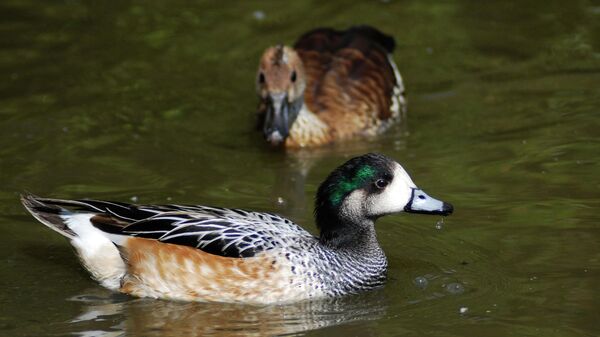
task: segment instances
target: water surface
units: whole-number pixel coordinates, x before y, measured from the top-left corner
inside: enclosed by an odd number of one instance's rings
[[[315,336],[596,336],[600,334],[600,230],[598,210],[600,206],[600,3],[593,1],[390,1],[352,3],[339,1],[215,3],[159,2],[5,1],[0,4],[0,196],[0,335],[13,336],[208,336],[298,335]],[[400,160],[417,184],[430,194],[455,204],[456,213],[437,226],[440,218],[406,214],[382,219],[377,225],[379,239],[390,261],[389,281],[382,290],[341,299],[262,307],[221,304],[183,303],[131,298],[103,290],[82,270],[67,241],[34,221],[20,206],[17,195],[26,190],[44,196],[67,198],[91,197],[143,203],[197,203],[274,211],[290,217],[314,233],[311,198],[326,174],[349,157],[369,151],[381,152]],[[253,82],[259,55],[266,46],[280,42],[290,43],[305,30],[324,25],[341,28],[360,23],[372,24],[397,38],[395,57],[408,89],[409,109],[407,123],[376,139],[352,142],[319,150],[287,154],[266,148],[253,126],[256,101]],[[427,280],[425,289],[414,284],[418,276]]]

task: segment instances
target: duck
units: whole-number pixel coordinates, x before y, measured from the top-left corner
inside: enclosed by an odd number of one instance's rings
[[[330,28],[318,28],[305,33],[290,47],[281,44],[267,48],[261,56],[256,77],[256,89],[259,100],[258,109],[258,126],[267,142],[276,147],[294,148],[315,147],[363,136],[374,136],[382,133],[406,114],[405,89],[401,75],[392,57],[395,46],[395,39],[370,26],[357,26],[344,30]]]
[[[401,165],[383,154],[368,153],[351,159],[334,170],[318,188],[315,200],[315,221],[320,234],[316,237],[292,221],[274,213],[198,205],[142,205],[100,200],[68,200],[44,198],[28,194],[20,196],[23,206],[40,222],[68,239],[84,267],[96,281],[105,288],[133,296],[185,301],[243,303],[260,305],[283,303],[322,298],[335,298],[378,288],[384,285],[388,266],[386,257],[378,242],[374,222],[384,215],[407,212],[447,216],[453,212],[453,205],[431,197],[416,186]]]

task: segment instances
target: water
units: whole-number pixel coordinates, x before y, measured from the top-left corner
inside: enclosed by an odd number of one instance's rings
[[[352,3],[333,1],[315,3],[247,2],[219,6],[211,2],[51,2],[5,1],[0,4],[0,179],[0,262],[0,336],[179,336],[183,335],[254,336],[264,335],[349,336],[599,336],[600,218],[599,150],[600,140],[600,4],[594,1],[471,2],[391,1]],[[62,198],[92,197],[144,203],[199,203],[275,211],[290,217],[312,231],[312,199],[317,186],[330,170],[353,155],[378,150],[402,162],[417,184],[433,196],[453,203],[457,212],[443,221],[443,231],[435,228],[440,218],[405,214],[378,221],[378,236],[390,262],[389,281],[382,290],[346,298],[268,307],[173,302],[130,298],[105,291],[87,277],[65,240],[34,221],[21,207],[17,197],[22,191]],[[408,123],[377,139],[288,154],[267,149],[252,126],[256,104],[253,81],[259,55],[270,43],[291,42],[302,32],[319,25],[342,27],[358,23],[372,23],[398,39],[395,57],[406,82],[409,102]],[[427,281],[425,289],[413,283],[420,276]]]

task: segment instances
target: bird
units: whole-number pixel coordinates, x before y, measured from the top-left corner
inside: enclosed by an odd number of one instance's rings
[[[317,190],[314,215],[319,236],[313,235],[292,221],[276,214],[238,209],[196,205],[141,205],[99,200],[67,200],[43,198],[28,194],[20,196],[24,207],[40,222],[67,238],[74,248],[84,268],[105,288],[133,296],[186,301],[239,303],[260,305],[291,302],[322,298],[335,298],[378,288],[384,285],[388,266],[386,257],[376,238],[375,221],[385,215],[403,212],[449,215],[453,212],[453,206],[429,196],[415,185],[401,165],[384,154],[368,153],[351,159],[331,172]]]
[[[294,148],[315,147],[363,136],[374,136],[382,133],[406,114],[405,89],[401,75],[392,57],[395,46],[395,39],[370,26],[355,26],[345,30],[338,30],[331,28],[318,28],[305,33],[291,47],[280,44],[267,48],[261,56],[256,77],[256,91],[259,99],[257,128],[261,129],[267,142],[276,147]]]

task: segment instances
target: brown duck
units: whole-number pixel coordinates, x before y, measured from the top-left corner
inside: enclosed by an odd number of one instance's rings
[[[391,56],[395,47],[395,39],[370,26],[358,26],[341,31],[330,28],[319,28],[308,32],[301,36],[292,48],[281,45],[268,48],[262,55],[256,79],[256,85],[259,98],[259,124],[267,141],[273,145],[283,145],[288,148],[317,146],[361,136],[373,136],[381,133],[404,115],[406,108],[402,78]]]

